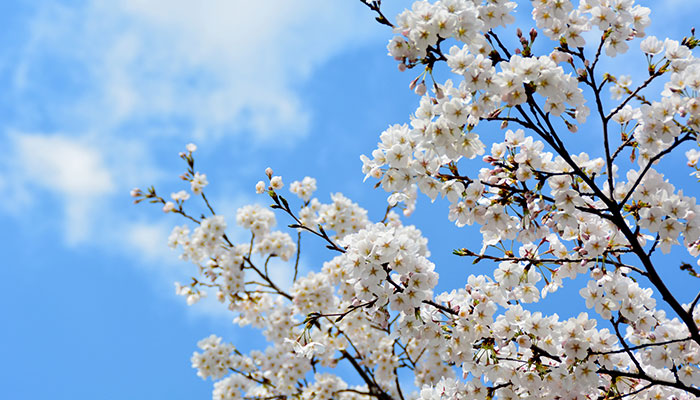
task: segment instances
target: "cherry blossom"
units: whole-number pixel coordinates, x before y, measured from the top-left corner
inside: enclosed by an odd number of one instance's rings
[[[665,156],[684,151],[690,174],[700,179],[698,136],[700,125],[700,62],[693,54],[699,42],[693,34],[680,40],[645,37],[651,11],[629,0],[532,0],[533,27],[511,29],[515,10],[527,5],[505,0],[419,0],[392,20],[383,14],[380,1],[362,0],[380,23],[393,28],[387,49],[403,73],[416,73],[408,85],[417,101],[413,115],[381,132],[376,148],[361,157],[363,175],[387,192],[388,205],[381,220],[372,221],[367,210],[340,193],[315,198],[316,180],[308,176],[291,182],[286,193],[282,177],[268,168],[254,190],[273,206],[247,205],[236,210],[235,224],[248,238],[236,244],[226,232],[237,228],[216,212],[205,195],[207,176],[194,169],[193,143],[180,156],[188,166],[182,178],[190,188],[163,199],[154,188],[131,191],[136,202],[149,201],[188,221],[173,229],[167,243],[196,267],[197,274],[189,284],[176,284],[176,291],[191,305],[210,293],[231,310],[238,325],[260,329],[270,346],[244,354],[214,334],[200,342],[190,362],[200,377],[214,380],[213,399],[359,399],[670,398],[700,398],[700,295],[688,300],[671,291],[663,279],[670,269],[681,269],[693,282],[700,277],[693,264],[672,265],[668,253],[681,250],[700,265],[700,210],[692,188],[680,188],[668,179]],[[440,293],[436,290],[444,265],[435,264],[422,231],[408,222],[423,194],[460,229],[473,225],[483,240],[454,250],[455,255],[485,266],[477,273],[465,273],[467,284]],[[644,80],[600,71],[600,59],[634,51],[646,62]],[[321,268],[301,266],[300,241],[307,235],[318,237],[331,253]],[[535,303],[554,297],[575,309],[569,318],[538,311]],[[286,288],[267,269],[273,257],[287,264],[292,286]],[[200,199],[210,213],[196,218],[186,206]],[[571,135],[583,135],[592,147],[577,149]],[[575,287],[578,298],[564,298],[561,287]],[[444,76],[434,67],[444,62]]]

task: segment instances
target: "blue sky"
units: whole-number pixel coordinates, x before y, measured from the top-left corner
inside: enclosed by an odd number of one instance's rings
[[[129,0],[121,2],[84,1],[0,2],[0,85],[0,144],[6,152],[0,161],[0,231],[5,256],[2,269],[5,284],[0,291],[4,328],[0,330],[0,352],[4,359],[0,382],[5,399],[97,399],[209,398],[212,384],[197,377],[188,362],[198,340],[214,332],[231,341],[256,334],[231,325],[232,316],[209,302],[192,308],[174,294],[172,281],[184,281],[194,271],[167,248],[166,239],[172,226],[183,222],[152,207],[132,205],[128,190],[153,184],[165,194],[184,188],[177,177],[184,169],[176,154],[189,142],[198,143],[198,168],[210,177],[209,195],[224,214],[233,215],[238,206],[261,200],[252,189],[269,165],[288,182],[309,175],[318,178],[318,197],[327,202],[329,193],[341,191],[367,208],[375,219],[382,216],[386,195],[361,179],[359,155],[373,151],[380,132],[392,123],[405,123],[419,100],[407,87],[414,73],[399,73],[384,47],[391,35],[359,1],[269,0],[261,6],[247,1],[210,1],[193,8],[187,0]],[[421,201],[412,221],[429,237],[434,260],[446,275],[466,280],[466,273],[486,270],[450,256],[451,250],[475,240],[475,236],[449,227],[445,203]],[[651,33],[680,38],[690,30],[700,2],[675,0],[653,13]],[[317,269],[326,254],[312,250],[304,260],[308,269]],[[386,0],[386,15],[392,16],[409,3]],[[623,72],[633,59],[619,58],[607,65]],[[671,273],[672,284],[680,290],[694,291]],[[684,168],[675,178],[691,184]],[[684,163],[682,156],[670,162]],[[311,238],[303,244],[311,250]]]

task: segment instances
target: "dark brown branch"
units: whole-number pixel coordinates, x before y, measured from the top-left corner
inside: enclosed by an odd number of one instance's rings
[[[366,384],[369,390],[369,395],[377,398],[381,400],[392,400],[391,396],[388,395],[366,372],[358,363],[356,359],[345,350],[341,350],[342,357],[348,360]]]
[[[616,354],[631,351],[633,351],[649,347],[662,346],[670,344],[679,343],[691,340],[693,339],[689,337],[687,338],[670,340],[662,342],[650,343],[629,347],[621,349],[602,352],[590,352],[590,354],[595,355],[601,355]]]
[[[597,372],[603,374],[605,374],[614,378],[621,377],[643,380],[653,384],[654,385],[659,385],[672,387],[686,391],[696,396],[700,396],[700,389],[691,386],[687,386],[680,382],[668,381],[656,379],[644,374],[636,372],[631,372],[615,370],[609,370],[601,367]]]
[[[295,261],[294,270],[293,282],[296,282],[298,274],[299,268],[301,240],[301,231],[297,232],[297,249]]]
[[[658,70],[643,82],[643,84],[638,87],[624,100],[613,110],[606,116],[604,117],[604,121],[607,121],[611,119],[627,104],[633,99],[636,98],[637,94],[642,90],[648,86],[653,80],[663,74],[662,70]]]
[[[646,375],[641,365],[634,355],[620,332],[619,327],[620,321],[620,317],[619,315],[616,321],[612,319],[610,321],[614,328],[615,333],[617,337],[631,361],[632,361],[639,372]]]
[[[321,225],[318,225],[319,232],[303,224],[299,219],[292,211],[287,201],[284,197],[278,195],[273,190],[268,193],[275,203],[271,208],[283,210],[295,220],[296,224],[289,225],[290,228],[297,228],[305,230],[323,239],[328,243],[327,248],[343,253],[346,253],[345,249],[339,246],[330,238]]]
[[[394,28],[394,26],[385,16],[380,9],[381,5],[381,0],[359,0],[373,11],[379,15],[374,19],[381,24]]]
[[[249,257],[243,257],[244,261],[248,263],[248,266],[254,270],[267,284],[270,288],[274,290],[279,294],[291,301],[293,297],[282,290],[270,279],[268,275],[264,273],[258,268],[253,264]]]
[[[633,185],[628,192],[622,201],[620,202],[618,207],[623,207],[621,206],[627,203],[627,202],[643,179],[651,168],[654,163],[665,155],[669,153],[678,146],[682,143],[691,139],[692,139],[690,132],[679,139],[677,137],[672,145],[650,158],[646,166],[638,176]]]
[[[477,257],[477,262],[481,259],[485,259],[498,262],[505,261],[530,263],[535,265],[540,264],[553,264],[557,265],[569,263],[573,263],[590,262],[598,260],[601,257],[591,258],[586,258],[568,259],[564,258],[560,259],[554,258],[532,258],[508,256],[502,257],[476,253],[466,248],[453,250],[453,254],[460,256]],[[630,265],[612,260],[600,260],[606,264],[612,265],[619,268],[629,268],[643,275],[646,273]],[[610,252],[607,251],[603,253],[603,257]],[[619,250],[610,251],[616,254]]]

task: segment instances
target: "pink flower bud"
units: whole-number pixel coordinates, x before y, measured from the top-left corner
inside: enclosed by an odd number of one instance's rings
[[[416,77],[409,85],[409,89],[411,90],[415,90],[416,86],[417,86],[419,77]]]
[[[423,96],[427,92],[427,88],[424,82],[421,82],[421,83],[417,85],[415,89],[415,93],[420,96]]]
[[[436,84],[434,84],[434,89],[437,99],[441,99],[445,97],[444,92],[441,87],[440,87]]]

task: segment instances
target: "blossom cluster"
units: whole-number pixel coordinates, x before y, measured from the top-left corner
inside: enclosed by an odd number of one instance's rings
[[[360,302],[376,301],[376,305],[383,306],[389,303],[392,309],[406,315],[412,315],[415,308],[419,307],[422,301],[432,298],[432,289],[437,282],[437,275],[434,271],[434,265],[427,260],[427,242],[415,227],[390,226],[380,223],[371,225],[357,233],[346,236],[340,243],[346,247],[347,251],[338,262],[343,263],[347,273],[348,284],[353,285],[354,291],[345,295],[345,299]]]

